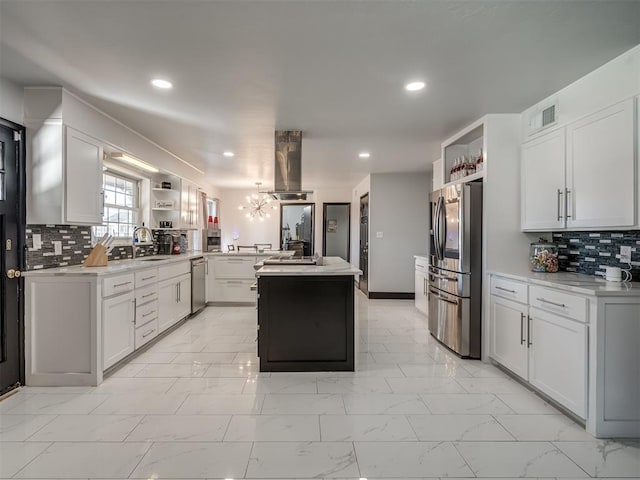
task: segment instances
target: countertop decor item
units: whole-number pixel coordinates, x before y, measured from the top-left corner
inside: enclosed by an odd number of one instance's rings
[[[537,272],[541,272],[554,273],[558,271],[558,247],[554,244],[548,242],[541,238],[539,242],[533,243],[530,246],[530,266],[532,271]]]

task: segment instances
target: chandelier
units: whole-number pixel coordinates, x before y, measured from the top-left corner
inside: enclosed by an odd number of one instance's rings
[[[261,221],[271,217],[268,209],[277,210],[277,205],[268,205],[272,202],[272,198],[270,195],[262,193],[260,191],[261,182],[256,182],[257,192],[246,197],[247,205],[240,205],[238,210],[247,210],[245,216],[251,221],[257,218]]]

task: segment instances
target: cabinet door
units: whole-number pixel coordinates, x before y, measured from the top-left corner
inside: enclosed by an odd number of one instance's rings
[[[427,276],[422,272],[415,271],[415,305],[418,310],[427,315]]]
[[[64,212],[65,222],[69,224],[90,224],[101,225],[103,216],[102,167],[103,147],[98,141],[72,129],[67,126],[66,131],[64,205]]]
[[[519,376],[526,380],[528,376],[527,365],[528,367],[526,332],[527,316],[526,311],[528,307],[491,295],[490,306],[490,357]]]
[[[210,257],[206,259],[206,274],[205,278],[206,290],[206,302],[210,302],[217,301],[215,294],[216,291],[215,286],[215,278],[214,259]]]
[[[186,275],[178,278],[177,280],[178,288],[178,299],[176,311],[176,318],[174,323],[188,316],[191,312],[191,279],[190,275]]]
[[[567,171],[567,228],[598,227],[618,227],[633,226],[635,222],[635,199],[636,177],[635,172],[634,99],[629,99],[583,119],[567,127],[568,148]]]
[[[159,303],[158,307],[159,331],[162,332],[177,322],[178,282],[174,279],[170,279],[159,283],[158,289]]]
[[[130,293],[107,299],[102,301],[102,332],[103,354],[103,369],[110,367],[134,351],[135,323],[135,314],[134,293]]]
[[[565,190],[565,132],[563,128],[526,143],[522,146],[521,167],[521,183],[522,187],[521,210],[521,229],[526,230],[540,230],[562,228],[565,223],[564,200]]]
[[[531,345],[529,352],[529,380],[531,384],[582,418],[586,418],[587,346],[587,325],[571,320],[531,307],[530,314],[529,341]]]

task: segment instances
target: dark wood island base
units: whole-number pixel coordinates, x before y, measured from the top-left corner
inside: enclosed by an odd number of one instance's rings
[[[260,359],[260,372],[339,371],[354,371],[355,363],[354,340],[354,324],[355,312],[353,275],[315,275],[308,273],[303,275],[295,274],[290,275],[258,276],[258,355]]]

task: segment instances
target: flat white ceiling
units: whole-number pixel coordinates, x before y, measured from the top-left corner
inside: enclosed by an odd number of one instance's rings
[[[273,184],[273,130],[278,129],[303,129],[303,187],[352,186],[370,172],[423,171],[439,154],[439,143],[448,135],[486,113],[519,112],[632,47],[640,42],[640,1],[554,1],[268,1],[218,1],[2,0],[0,4],[0,75],[23,85],[62,85],[196,166],[205,169],[212,184],[231,187],[252,186],[257,181]],[[170,78],[176,87],[168,93],[150,88],[149,81],[155,76]],[[408,94],[402,86],[411,79],[424,79],[428,85],[424,92]],[[358,159],[358,151],[371,151],[369,160]],[[234,150],[234,159],[222,157],[223,150]]]

